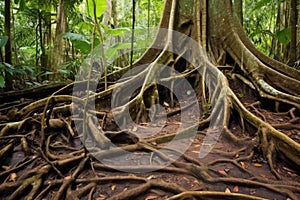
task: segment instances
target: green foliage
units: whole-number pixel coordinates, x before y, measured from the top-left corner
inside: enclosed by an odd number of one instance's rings
[[[130,28],[126,27],[122,27],[113,29],[106,28],[108,27],[102,26],[104,27],[107,34],[109,34],[117,36],[124,36],[125,33],[129,33],[130,32]]]
[[[282,22],[276,23],[278,12],[278,10],[283,2],[286,0],[259,0],[257,1],[245,0],[244,7],[244,27],[249,37],[259,50],[263,52],[268,55],[274,55],[274,52],[270,52],[275,48],[271,45],[275,43],[276,39],[281,45],[288,45],[291,39],[290,36],[290,28],[284,28],[277,26],[282,26]]]
[[[156,27],[159,23],[164,4],[164,1],[160,0],[151,0],[149,5],[148,4],[148,0],[139,0],[141,1],[136,1],[136,26],[145,27],[149,26],[148,25],[148,6],[149,6],[150,10],[149,23],[150,21],[150,27]],[[117,1],[118,13],[118,22],[120,27],[131,27],[132,11],[132,2],[130,1]]]
[[[1,73],[0,76],[0,88],[4,88],[5,84],[5,79],[3,75]]]
[[[4,36],[0,37],[0,49],[5,46],[8,40],[8,36]]]
[[[0,63],[0,88],[3,88],[5,85],[5,78],[8,74],[12,76],[19,75],[24,75],[26,74],[25,70],[21,67],[20,68],[16,68],[12,65],[4,62],[2,63]]]
[[[48,75],[59,74],[58,78],[69,79],[73,79],[82,63],[91,53],[92,43],[96,47],[101,43],[97,34],[93,42],[94,16],[93,0],[64,0],[68,24],[68,32],[60,36],[66,40],[68,50],[66,57],[66,62],[57,69],[50,71],[37,66],[40,62],[41,54],[43,49],[44,56],[48,56],[48,52],[51,52],[53,48],[52,40],[54,36],[57,11],[58,0],[28,0],[12,0],[12,4],[13,22],[12,26],[13,48],[13,65],[9,65],[5,63],[0,63],[0,87],[4,87],[5,83],[5,76],[8,74],[24,79],[28,86],[37,85],[48,77]],[[107,6],[105,0],[95,0],[96,6],[96,16],[103,32],[103,37],[105,44],[109,44],[105,47],[105,56],[108,58],[109,70],[119,70],[122,66],[127,64],[129,58],[127,54],[130,50],[131,24],[132,12],[131,14],[132,1],[117,1],[117,11],[116,16],[118,27],[111,26],[113,19],[109,19],[111,24],[101,24],[103,14]],[[148,26],[156,28],[159,22],[164,2],[160,0],[138,0],[136,10],[136,33],[134,59],[137,59],[152,42],[153,37],[148,37]],[[0,35],[4,35],[4,1],[0,1]],[[5,46],[8,38],[5,35],[0,38],[0,48]],[[42,36],[39,35],[38,17],[42,20]],[[121,66],[117,66],[116,59],[121,59],[119,63]],[[42,38],[44,43],[42,48],[40,38]],[[142,39],[137,37],[143,35]],[[125,56],[120,57],[121,54]]]
[[[70,60],[68,61],[61,66],[61,69],[58,70],[64,77],[69,79],[74,80],[76,75],[83,60],[84,59],[76,58],[78,59]]]
[[[9,64],[2,62],[4,63],[0,63],[0,88],[4,88],[5,86],[5,78],[6,74],[11,74],[11,76],[14,72],[14,68]]]
[[[19,10],[22,11],[24,10],[26,5],[26,1],[24,0],[15,0],[15,4],[19,5]]]
[[[277,7],[273,5],[270,0],[266,0],[254,1],[246,0],[244,6],[244,27],[249,37],[259,50],[265,53],[265,54],[269,54],[269,50],[271,45],[272,37],[274,37],[274,33],[273,33],[275,21],[276,20],[273,13],[272,13],[276,8]]]
[[[130,49],[131,47],[131,43],[116,43],[109,47],[105,53],[106,57],[108,60],[112,60],[115,59],[118,54],[118,50]]]
[[[257,2],[252,11],[258,10],[267,5],[274,2],[272,1],[274,0],[261,0]]]
[[[95,14],[94,13],[94,6],[93,1],[95,2],[96,10],[95,9],[96,13],[96,17],[101,17],[103,14],[106,8],[106,0],[87,0],[87,12],[89,15],[89,16],[93,18]]]
[[[86,55],[90,53],[91,49],[91,43],[88,37],[82,34],[70,33],[66,33],[62,35],[62,38],[67,39],[69,39],[72,43],[76,49],[77,49],[82,53]]]
[[[280,42],[285,45],[289,44],[291,40],[291,30],[290,28],[286,28],[279,31],[276,31],[275,34],[276,37],[279,41]]]

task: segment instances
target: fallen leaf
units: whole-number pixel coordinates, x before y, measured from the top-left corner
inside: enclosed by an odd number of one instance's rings
[[[286,173],[288,174],[292,177],[297,177],[298,175],[294,173],[288,172]]]
[[[5,170],[9,170],[11,168],[8,166],[3,166],[5,165],[1,166],[1,168]]]
[[[229,169],[231,168],[227,167],[223,170],[227,173],[231,170]]]
[[[148,196],[144,199],[147,200],[153,200],[158,198],[158,196],[152,195]]]
[[[238,186],[234,186],[233,191],[234,192],[239,192],[239,190]]]
[[[260,174],[260,176],[264,178],[269,178],[264,174]]]
[[[221,175],[226,176],[227,176],[227,174],[224,170],[220,170],[218,171]]]
[[[52,128],[56,129],[59,128],[63,128],[65,126],[65,122],[59,119],[50,119],[49,122],[49,127]]]
[[[154,179],[156,177],[153,175],[149,175],[151,176],[147,177],[148,180]]]
[[[181,125],[183,123],[179,122],[176,121],[172,123],[175,125]]]
[[[225,193],[231,193],[230,189],[228,188],[226,188],[225,191]]]
[[[152,145],[156,146],[158,144],[155,142],[151,142]]]
[[[111,188],[112,191],[115,191],[116,187],[116,185],[112,185]]]
[[[10,181],[15,182],[17,177],[17,174],[15,173],[11,173],[9,177],[10,177],[9,180]]]
[[[71,176],[68,176],[64,177],[65,180],[67,180],[71,179]]]
[[[137,126],[134,126],[132,130],[134,132],[136,132],[138,130]]]
[[[166,107],[170,107],[170,106],[167,102],[163,102],[163,105]]]
[[[256,189],[250,189],[250,195],[252,195],[256,193]]]
[[[96,200],[105,200],[106,198],[106,196],[101,194],[100,196],[95,199]]]
[[[253,166],[258,167],[262,167],[263,165],[259,163],[253,163]]]
[[[296,172],[288,168],[283,166],[283,169],[289,172],[294,173]]]
[[[240,164],[243,169],[246,169],[246,164],[245,163],[241,161]]]

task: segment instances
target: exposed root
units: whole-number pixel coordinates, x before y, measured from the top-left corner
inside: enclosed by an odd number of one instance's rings
[[[187,44],[187,40],[180,37],[174,42],[175,35],[170,31],[166,31],[160,39],[159,34],[152,47],[134,66],[142,64],[148,58],[151,63],[123,78],[103,91],[90,95],[59,95],[58,91],[49,97],[31,103],[20,109],[13,109],[9,116],[1,117],[0,152],[1,169],[0,174],[0,191],[4,198],[15,199],[23,196],[27,199],[74,199],[89,198],[122,199],[147,198],[142,195],[152,193],[153,189],[162,191],[162,195],[156,194],[159,199],[264,199],[253,194],[249,195],[245,191],[223,192],[227,186],[237,186],[269,192],[277,198],[298,199],[300,193],[297,173],[292,170],[285,177],[281,174],[276,163],[279,159],[298,169],[300,165],[300,145],[279,129],[298,129],[300,104],[299,88],[293,91],[289,86],[300,83],[289,70],[280,76],[278,62],[273,69],[263,56],[259,55],[252,48],[246,49],[247,44],[237,26],[224,14],[231,11],[229,1],[215,1],[221,14],[209,16],[212,22],[226,19],[226,34],[222,31],[224,27],[211,24],[209,28],[215,38],[201,37],[200,33],[206,33],[207,20],[203,16],[210,9],[205,7],[196,11],[202,16],[196,16],[198,27],[193,31],[191,20],[185,20],[184,24],[177,23],[175,16],[181,16],[181,8],[176,0],[166,0],[164,16],[168,18],[167,22],[162,22],[162,27],[166,27],[170,30],[187,26],[187,33],[210,50],[213,60],[226,63],[226,56],[230,55],[237,64],[233,67],[226,66],[218,68],[231,71],[231,77],[244,83],[244,89],[255,92],[260,96],[252,103],[242,102],[242,97],[238,98],[229,84],[225,75],[210,61],[197,43]],[[175,81],[187,79],[197,95],[197,99],[186,98],[185,106],[178,108],[174,93],[167,92],[165,99],[159,99],[162,92],[159,88],[160,83],[169,83],[171,90],[177,86]],[[291,117],[288,122],[280,124],[270,124],[266,115],[262,112],[263,103],[266,99],[276,105],[279,111],[283,105],[289,108],[277,115]],[[162,119],[155,107],[159,103],[163,104],[168,118],[172,118],[172,123],[167,120],[160,131],[148,137],[146,133],[153,116]],[[258,153],[263,154],[263,161],[268,164],[272,174],[261,177],[252,168],[248,167]],[[166,145],[173,141],[180,142],[186,140],[193,140],[194,144],[184,153]],[[208,161],[192,153],[199,153],[197,147],[202,148],[210,153]],[[167,66],[176,71],[176,67],[184,68],[180,74],[169,69],[167,77],[159,76]],[[129,68],[124,68],[121,72],[112,74],[107,80],[120,79]],[[229,144],[224,152],[213,148],[217,142]],[[231,126],[233,122],[239,124],[240,132],[238,136]],[[194,114],[195,103],[201,108],[201,115]],[[189,118],[182,122],[177,118],[188,112]],[[114,109],[109,111],[107,103],[112,98]],[[165,45],[163,50],[155,50],[157,43]],[[189,61],[189,65],[182,65],[179,61],[183,58]],[[291,82],[280,83],[274,75]],[[222,133],[226,136],[226,141],[217,141]],[[95,100],[97,109],[87,106]],[[129,182],[133,184],[122,188],[118,186]],[[131,120],[136,124],[123,127]],[[183,122],[187,125],[181,129],[176,130]],[[146,136],[137,134],[138,127]],[[131,119],[123,114],[130,111]],[[132,175],[132,172],[146,172],[140,174]],[[27,157],[21,161],[13,158]],[[71,116],[72,110],[77,112],[75,116]],[[148,155],[141,159],[136,155]],[[133,88],[132,95],[126,92]],[[75,83],[85,85],[85,81]],[[261,152],[254,152],[255,147]],[[141,85],[134,89],[136,83]],[[271,73],[267,77],[264,72]],[[224,170],[229,165],[229,171]],[[213,30],[221,32],[215,34]],[[129,98],[124,98],[123,93]],[[183,94],[188,96],[189,92]]]
[[[255,197],[251,195],[248,195],[236,193],[215,192],[206,191],[191,191],[187,192],[184,192],[174,196],[170,198],[167,199],[170,200],[174,200],[193,199],[197,200],[200,199],[206,200],[213,199],[225,199],[232,200],[230,199],[249,200],[266,200],[265,198]]]

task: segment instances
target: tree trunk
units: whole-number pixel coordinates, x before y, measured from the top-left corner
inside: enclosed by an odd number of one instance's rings
[[[299,9],[300,5],[300,1],[298,0],[297,3],[297,53],[298,57],[297,55],[297,60],[300,61],[300,7]]]
[[[297,43],[296,38],[297,40],[297,0],[291,0],[290,11],[290,21],[291,37],[289,53],[289,64],[290,62],[293,66],[297,59],[297,48],[296,50]]]
[[[262,199],[298,199],[300,192],[298,181],[300,164],[299,125],[300,97],[300,72],[259,52],[245,34],[241,24],[234,15],[232,0],[166,0],[159,29],[153,42],[141,58],[133,64],[133,68],[127,67],[109,75],[109,88],[105,89],[102,78],[101,83],[95,82],[94,89],[91,93],[93,81],[87,81],[84,72],[88,71],[84,66],[73,86],[73,95],[58,95],[64,90],[60,90],[49,97],[32,103],[15,112],[0,133],[5,147],[1,155],[8,155],[11,150],[17,151],[12,140],[14,132],[18,132],[14,142],[30,140],[27,145],[33,146],[34,151],[30,152],[28,159],[41,159],[26,168],[36,167],[28,173],[24,172],[25,165],[14,167],[6,167],[2,173],[3,180],[13,172],[18,174],[18,180],[4,182],[0,188],[0,192],[13,199],[28,194],[27,199],[42,199],[51,195],[55,199],[79,199],[85,197],[91,199],[95,197],[106,198],[104,188],[108,188],[109,199],[166,199],[243,199],[247,200]],[[36,124],[38,134],[31,130],[30,137],[23,137],[21,132],[31,128],[23,126],[27,122]],[[287,119],[286,123],[274,123],[273,116],[281,122]],[[107,184],[107,180],[110,187],[95,187],[99,184]],[[126,181],[124,188],[115,185]],[[69,172],[70,166],[74,168],[67,177],[64,172]],[[84,148],[78,148],[77,144],[83,143]],[[113,170],[125,172],[114,174]],[[181,148],[188,143],[188,149]],[[37,185],[37,189],[28,185]],[[292,132],[285,132],[288,127]],[[170,106],[173,99],[174,107]]]
[[[5,35],[8,36],[8,40],[5,46],[5,56],[4,61],[9,64],[12,64],[12,57],[11,38],[11,1],[9,0],[5,0],[5,6],[4,10],[5,14],[5,20],[4,25],[5,31]],[[11,74],[6,71],[5,76],[5,86],[7,90],[12,90],[13,86],[13,78]]]
[[[39,30],[38,28],[39,36],[39,42],[41,53],[41,59],[40,57],[41,64],[40,62],[41,66],[41,67],[43,71],[46,71],[47,67],[47,57],[45,47],[43,36],[44,36],[43,31],[43,24],[42,13],[43,12],[39,11],[38,20],[38,26]]]
[[[234,10],[237,16],[240,21],[240,22],[243,26],[243,0],[234,0]]]
[[[54,44],[54,48],[51,55],[51,61],[50,70],[54,72],[57,72],[59,66],[65,62],[66,61],[65,56],[65,49],[66,47],[64,42],[65,42],[60,35],[67,32],[67,20],[65,12],[64,0],[59,0],[57,8],[56,28]]]

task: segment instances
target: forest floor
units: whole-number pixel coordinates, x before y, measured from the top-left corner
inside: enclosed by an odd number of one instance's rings
[[[138,199],[145,200],[166,199],[184,191],[217,191],[229,193],[240,193],[270,199],[288,199],[286,194],[282,194],[263,186],[253,185],[247,181],[263,182],[265,184],[276,185],[293,183],[300,184],[300,171],[277,158],[274,170],[281,176],[281,180],[276,179],[263,155],[259,145],[247,145],[254,142],[252,133],[242,129],[238,119],[231,119],[229,128],[238,138],[244,138],[247,143],[243,146],[236,145],[222,134],[213,150],[207,156],[201,159],[199,157],[199,151],[205,135],[205,130],[199,130],[185,154],[178,159],[179,163],[192,164],[199,163],[207,166],[209,172],[217,181],[207,181],[199,179],[179,164],[173,164],[165,169],[143,173],[121,172],[110,168],[102,164],[94,158],[86,153],[79,137],[70,135],[66,127],[52,128],[47,129],[44,150],[40,146],[40,131],[39,113],[44,109],[40,109],[18,128],[0,137],[0,199],[22,199],[26,197],[32,197],[32,199],[94,199],[98,200],[111,199]],[[274,106],[262,107],[255,95],[241,90],[238,84],[231,83],[231,87],[246,108],[259,117],[276,127],[300,144],[300,129],[299,120],[294,123],[293,129],[286,129],[284,124],[291,121],[290,112],[274,112]],[[180,124],[180,112],[169,117],[164,127],[158,135],[166,135],[174,133]],[[7,108],[19,107],[11,102],[9,106],[3,102],[0,106],[1,117],[0,128],[2,132],[8,122],[9,116]],[[127,142],[134,145],[134,141],[123,135],[119,135],[112,141],[126,147]],[[132,129],[143,129],[147,132],[147,124],[143,123]],[[30,98],[23,100],[22,107],[31,102]],[[69,116],[60,116],[63,120],[70,121]],[[107,129],[114,124],[106,123]],[[222,197],[215,197],[202,199],[218,199]],[[296,192],[296,196],[300,199],[300,194]],[[153,146],[160,146],[154,142]],[[245,180],[244,184],[238,180]],[[20,104],[20,100],[14,103]],[[103,119],[99,119],[100,125]]]

